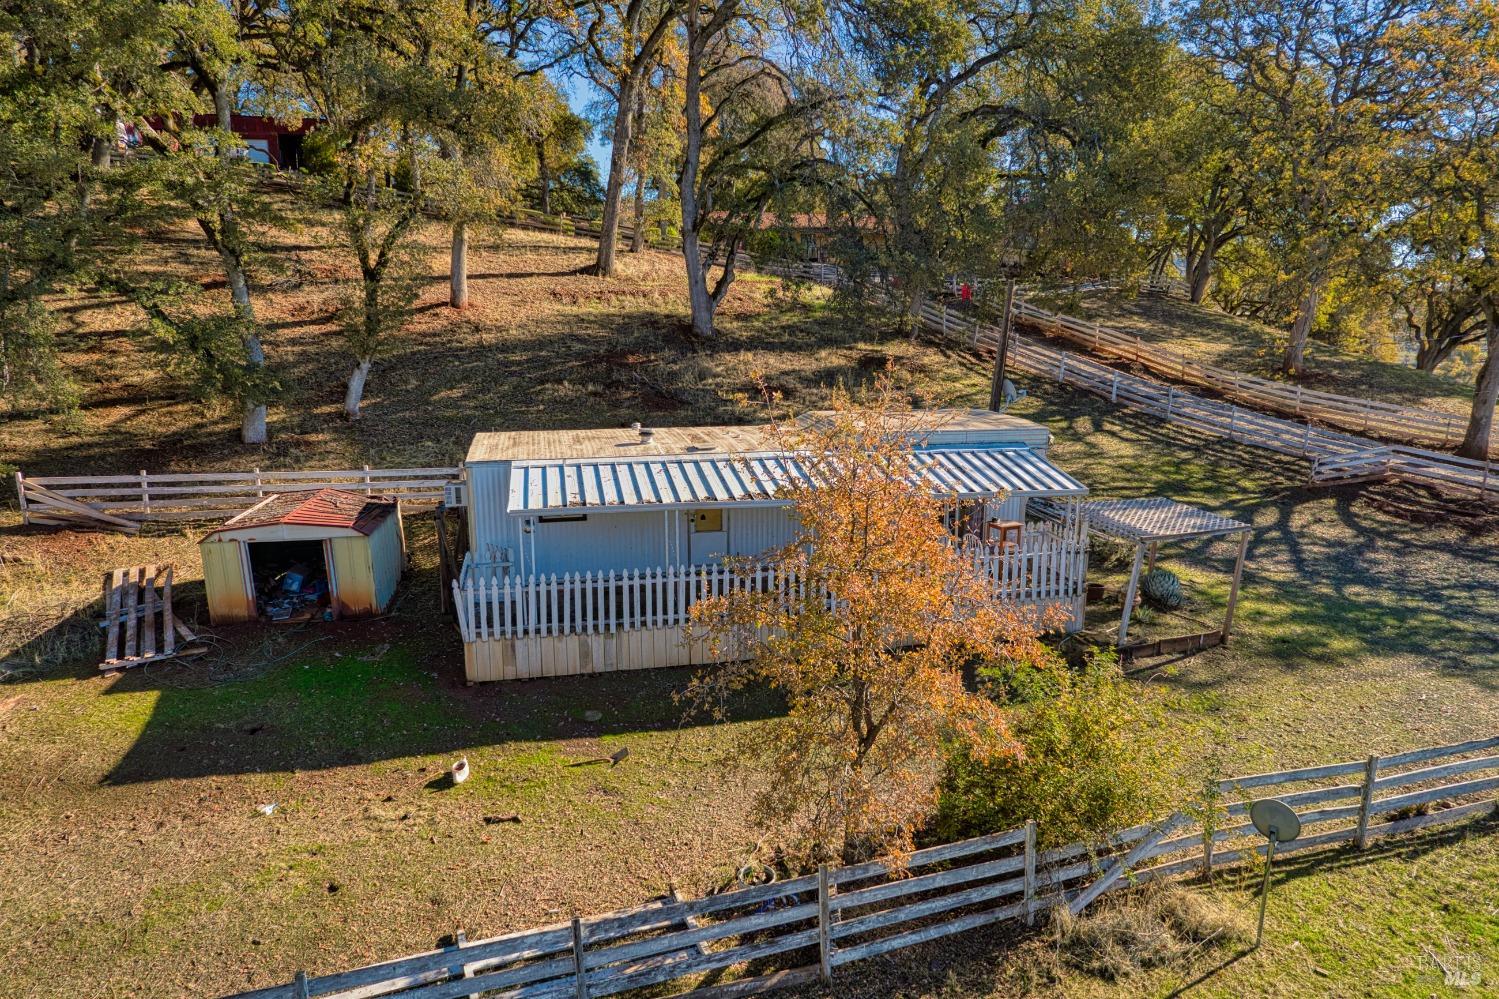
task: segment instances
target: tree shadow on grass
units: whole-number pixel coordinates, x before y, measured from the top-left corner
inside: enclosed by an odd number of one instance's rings
[[[1169,682],[1190,691],[1244,679],[1244,670],[1290,671],[1388,656],[1420,658],[1489,692],[1499,690],[1499,638],[1492,630],[1494,607],[1499,606],[1499,537],[1487,525],[1411,523],[1378,510],[1364,499],[1365,487],[1318,488],[1306,486],[1306,462],[1196,433],[1034,379],[1022,414],[1054,428],[1053,460],[1087,483],[1095,496],[1163,495],[1196,504],[1254,525],[1233,646],[1247,653],[1235,675],[1208,668],[1183,668]],[[1209,577],[1209,587],[1225,590],[1232,545],[1211,541],[1172,546],[1169,555],[1195,567],[1211,562],[1219,576]],[[1220,663],[1222,652],[1197,657],[1202,664]]]
[[[390,615],[370,621],[197,628],[207,618],[202,581],[187,581],[174,587],[174,607],[205,639],[212,652],[197,658],[149,664],[102,676],[97,664],[102,640],[94,619],[103,611],[98,600],[14,652],[14,657],[71,663],[6,685],[10,689],[41,680],[104,685],[86,720],[77,723],[77,739],[99,738],[94,726],[140,725],[131,744],[102,780],[107,785],[236,774],[314,771],[427,755],[456,757],[487,747],[657,733],[703,724],[707,719],[689,718],[674,696],[692,677],[693,669],[663,669],[469,686],[464,683],[462,646],[451,618],[438,608],[436,557],[429,526],[408,521],[408,546],[414,554]],[[775,697],[753,692],[731,706],[730,721],[760,720],[780,712]],[[145,707],[145,722],[131,722]]]

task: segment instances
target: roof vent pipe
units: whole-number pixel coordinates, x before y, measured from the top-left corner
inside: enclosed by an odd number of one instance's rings
[[[636,430],[642,444],[648,444],[652,442],[655,429],[641,425],[639,422],[632,424],[632,428]]]

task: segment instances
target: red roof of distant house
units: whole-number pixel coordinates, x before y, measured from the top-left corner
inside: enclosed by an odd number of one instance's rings
[[[348,491],[325,487],[311,492],[294,492],[272,495],[227,521],[216,530],[224,530],[281,525],[319,526],[352,529],[366,535],[370,535],[380,523],[396,509],[396,501],[390,497],[365,495]]]

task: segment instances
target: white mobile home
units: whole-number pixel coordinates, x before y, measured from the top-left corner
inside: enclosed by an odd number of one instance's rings
[[[705,643],[682,640],[691,604],[733,584],[725,556],[755,556],[782,545],[793,537],[790,506],[779,494],[785,483],[800,477],[795,456],[773,450],[762,427],[720,427],[483,433],[475,437],[465,463],[464,478],[470,546],[454,589],[470,682],[704,663],[710,659]],[[966,538],[995,581],[996,597],[1026,605],[1063,604],[1080,627],[1086,562],[1086,527],[1079,508],[1087,488],[1048,461],[1049,431],[1035,423],[981,409],[930,413],[933,428],[920,443],[922,477],[936,493],[952,498],[954,520],[979,530]]]

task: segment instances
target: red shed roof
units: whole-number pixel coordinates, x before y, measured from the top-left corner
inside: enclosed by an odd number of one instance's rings
[[[396,500],[382,496],[369,496],[344,490],[324,487],[310,492],[292,492],[272,495],[227,521],[215,530],[227,530],[278,525],[318,526],[351,529],[368,536],[396,507]]]

